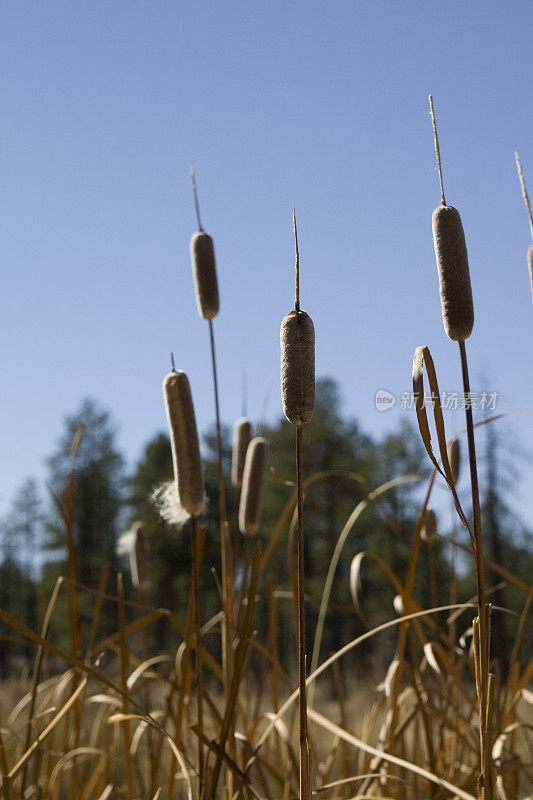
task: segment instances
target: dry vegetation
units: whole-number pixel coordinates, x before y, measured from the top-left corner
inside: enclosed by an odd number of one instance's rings
[[[221,609],[212,619],[202,619],[202,599],[198,590],[206,530],[201,524],[204,485],[190,387],[185,373],[171,371],[164,384],[176,479],[165,501],[181,505],[189,518],[179,535],[190,533],[193,556],[190,594],[178,614],[144,605],[143,592],[148,577],[140,529],[132,537],[132,570],[139,593],[139,603],[125,602],[121,574],[113,587],[105,565],[98,591],[79,585],[73,531],[76,440],[64,506],[60,506],[68,552],[68,570],[47,602],[40,632],[34,632],[0,609],[0,617],[11,633],[35,644],[33,674],[3,687],[0,754],[4,798],[94,800],[120,796],[129,800],[178,798],[275,799],[310,798],[447,798],[516,800],[533,794],[533,660],[521,664],[521,644],[531,633],[532,586],[483,556],[472,414],[467,415],[466,428],[472,491],[470,508],[464,510],[455,489],[459,468],[459,439],[446,436],[435,369],[428,348],[416,348],[413,369],[413,390],[424,397],[424,370],[437,400],[432,412],[438,450],[433,451],[427,409],[417,402],[418,425],[434,469],[424,491],[406,575],[397,575],[378,554],[359,553],[353,557],[350,586],[355,609],[363,616],[359,588],[362,561],[385,573],[396,593],[395,612],[319,664],[320,642],[339,555],[364,508],[392,488],[420,478],[394,476],[359,503],[339,536],[320,599],[306,596],[303,580],[303,499],[326,474],[304,476],[302,427],[314,411],[314,334],[310,317],[299,308],[298,271],[295,305],[282,323],[283,408],[296,429],[298,459],[294,489],[264,548],[253,540],[259,520],[267,441],[251,437],[246,419],[237,421],[233,483],[243,487],[238,529],[227,521],[220,460],[219,475],[221,574],[217,576]],[[478,580],[470,603],[455,603],[455,577],[450,575],[450,604],[443,608],[420,607],[412,596],[421,545],[430,547],[440,533],[429,503],[438,473],[448,485],[461,526],[452,545],[475,559]],[[435,243],[446,332],[459,343],[465,390],[469,387],[465,343],[474,322],[465,240],[458,212],[445,204],[441,175],[442,202],[434,214]],[[491,608],[483,580],[487,568],[523,594],[523,606],[506,676],[498,672],[490,661],[490,628]],[[213,322],[219,308],[213,242],[201,226],[195,187],[199,229],[190,242],[199,313],[209,323],[217,419],[219,424]],[[345,668],[345,656],[386,633],[395,635],[395,652],[386,670],[370,687],[356,681]],[[66,651],[47,638],[59,591],[67,594],[71,642]],[[176,649],[173,657],[148,651],[146,631],[163,617],[175,633]],[[269,567],[271,555],[287,538],[293,592],[281,592]],[[304,608],[311,601],[321,605],[313,653],[304,653]],[[299,674],[287,674],[278,656],[279,637],[294,637],[299,657]],[[103,605],[115,604],[119,626],[115,635],[98,642],[98,624]],[[81,632],[78,615],[79,595],[90,591],[94,610],[91,630]],[[295,630],[278,630],[279,604],[293,603]],[[237,536],[244,536],[243,560],[238,564],[234,544]],[[261,641],[253,627],[260,615],[266,635]],[[333,687],[335,700],[322,687]]]

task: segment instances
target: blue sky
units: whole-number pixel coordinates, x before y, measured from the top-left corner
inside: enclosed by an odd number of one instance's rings
[[[223,419],[230,424],[241,413],[241,369],[248,370],[248,414],[258,418],[267,384],[274,379],[268,417],[279,417],[279,323],[293,303],[292,205],[297,209],[301,260],[301,302],[316,324],[318,374],[339,380],[346,414],[355,416],[369,433],[379,436],[413,413],[398,408],[381,414],[375,410],[375,391],[384,388],[398,396],[411,388],[411,359],[417,344],[431,347],[443,391],[461,390],[457,345],[446,338],[442,325],[431,229],[431,213],[440,200],[427,96],[434,93],[442,154],[447,202],[461,210],[469,251],[477,323],[468,345],[473,389],[498,391],[498,411],[533,407],[532,306],[526,264],[529,230],[513,159],[517,148],[533,195],[533,124],[531,40],[533,5],[529,2],[383,1],[299,2],[46,2],[3,2],[0,7],[0,92],[3,122],[0,131],[0,216],[2,396],[0,514],[4,513],[25,476],[44,477],[43,459],[54,450],[65,416],[90,394],[110,410],[119,426],[119,442],[132,464],[151,435],[166,425],[160,385],[174,350],[176,365],[189,373],[200,429],[205,430],[213,418],[207,327],[196,312],[188,250],[195,222],[188,172],[191,159],[196,165],[204,227],[215,238],[222,311],[215,321]],[[509,435],[533,453],[533,417],[522,415],[505,424]],[[524,477],[516,504],[533,528],[532,467],[519,462]],[[449,417],[450,431],[463,423],[458,411]]]

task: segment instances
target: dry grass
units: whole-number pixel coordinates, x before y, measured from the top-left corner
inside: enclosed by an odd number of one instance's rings
[[[3,688],[0,761],[12,798],[22,798],[22,777],[25,772],[25,797],[94,799],[107,796],[144,798],[197,797],[198,740],[205,745],[205,786],[220,785],[212,796],[222,796],[229,768],[234,792],[249,798],[298,797],[297,681],[281,667],[278,652],[277,610],[292,599],[267,581],[269,550],[254,555],[251,585],[235,598],[241,608],[235,640],[235,671],[225,700],[221,667],[206,647],[220,633],[221,613],[202,625],[202,655],[205,672],[203,726],[198,730],[193,651],[195,644],[187,608],[179,615],[128,602],[136,621],[126,624],[122,613],[120,629],[115,635],[84,649],[79,656],[60,650],[53,644],[0,611],[3,622],[42,648],[42,657],[36,661],[36,690],[17,682]],[[475,612],[474,602],[450,607],[443,613],[419,608],[410,596],[418,562],[423,514],[435,482],[431,476],[414,539],[409,573],[403,581],[388,568],[389,579],[409,612],[363,634],[313,670],[306,683],[319,688],[308,716],[314,790],[325,797],[476,797],[480,761],[476,694],[468,629]],[[524,798],[533,789],[531,771],[533,695],[527,690],[533,676],[533,663],[519,663],[520,641],[526,635],[533,590],[524,586],[524,606],[507,680],[496,680],[492,740],[498,798]],[[396,652],[377,690],[356,684],[343,665],[349,653],[391,630],[397,633]],[[177,646],[175,661],[154,653],[144,657],[142,631],[162,617],[175,629]],[[253,607],[269,621],[266,643],[251,635]],[[93,594],[96,614],[104,602],[123,607],[122,595],[107,594],[103,585]],[[291,496],[279,525],[279,535],[289,525],[297,498]],[[57,589],[72,594],[87,590],[66,579]],[[48,658],[67,667],[48,676]],[[452,624],[464,633],[458,642],[450,639]],[[324,476],[308,479],[308,493]],[[385,562],[374,556],[375,568],[387,569]],[[330,685],[336,686],[336,701],[326,694]],[[31,738],[25,745],[31,714]]]
[[[111,797],[132,800],[212,800],[292,800],[312,792],[316,797],[405,800],[415,798],[524,800],[533,795],[533,660],[521,663],[522,643],[529,638],[533,587],[483,556],[473,477],[474,531],[456,493],[459,444],[446,436],[440,402],[433,408],[438,448],[434,453],[426,408],[418,402],[416,412],[422,439],[434,467],[419,510],[406,575],[398,575],[377,552],[353,553],[350,586],[356,612],[365,619],[359,588],[362,561],[386,576],[397,598],[389,617],[320,662],[321,641],[338,563],[364,510],[389,490],[422,478],[398,475],[369,492],[348,517],[332,553],[321,598],[304,596],[302,563],[295,565],[295,530],[299,552],[303,544],[302,498],[337,470],[303,477],[301,431],[314,406],[314,332],[310,318],[299,307],[298,270],[295,308],[283,321],[284,369],[283,398],[286,417],[297,426],[298,482],[263,548],[248,540],[244,576],[239,582],[234,533],[226,517],[212,320],[219,308],[212,240],[202,231],[196,195],[199,231],[193,238],[192,253],[200,315],[209,320],[219,454],[220,544],[221,548],[220,609],[211,619],[202,621],[198,589],[206,532],[194,519],[203,502],[203,479],[190,392],[185,374],[172,372],[165,382],[179,497],[191,516],[192,583],[177,613],[125,600],[121,575],[115,587],[109,587],[109,568],[104,564],[98,590],[79,585],[73,533],[75,456],[82,430],[74,442],[65,504],[56,503],[64,525],[68,557],[66,576],[57,582],[39,632],[32,631],[0,608],[0,619],[10,633],[36,646],[32,676],[0,687],[0,767],[4,800],[104,800]],[[470,602],[423,608],[412,597],[422,549],[438,538],[469,554],[477,569],[478,586]],[[523,595],[523,606],[505,678],[487,658],[491,613],[507,613],[486,605],[482,577],[487,568]],[[356,681],[350,656],[383,637],[394,638],[394,654],[371,686]],[[431,523],[430,499],[439,473],[449,490],[465,535],[448,536]],[[448,335],[460,340],[463,374],[467,377],[464,341],[474,317],[462,307],[451,324],[456,299],[445,290]],[[70,633],[70,648],[61,649],[47,637],[60,591],[67,595]],[[311,602],[320,607],[309,674],[302,656],[302,609]],[[146,632],[163,618],[176,636],[173,656],[146,651]],[[433,394],[439,399],[436,371],[428,348],[416,349],[413,372],[414,388],[422,397],[425,368]],[[269,560],[287,538],[293,591],[277,589]],[[280,658],[279,637],[293,638],[299,627],[298,672],[287,674]],[[119,630],[102,640],[97,640],[103,604],[116,606]],[[78,612],[80,593],[90,593],[94,606],[92,628],[82,634]],[[452,216],[461,251],[464,240],[452,208],[445,206],[440,154],[437,149],[442,198],[438,219]],[[297,610],[294,631],[279,630],[280,606],[287,603]],[[302,751],[310,747],[310,788],[301,769]],[[467,418],[471,473],[474,477],[473,420]],[[233,481],[240,484],[244,445],[236,440],[240,462]],[[254,529],[261,508],[257,482],[252,519]],[[263,621],[264,640],[255,634],[254,620]],[[302,711],[310,726],[302,739]],[[309,693],[309,707],[305,709],[303,685]],[[248,516],[240,527],[251,534]],[[343,473],[350,480],[362,482],[358,475]],[[244,468],[244,503],[248,470]]]

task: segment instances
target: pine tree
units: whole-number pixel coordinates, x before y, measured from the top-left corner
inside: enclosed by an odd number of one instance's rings
[[[79,411],[65,419],[64,429],[55,454],[48,459],[49,486],[60,504],[65,505],[67,478],[70,466],[72,445],[79,427],[84,426],[74,464],[74,520],[73,531],[76,554],[78,582],[93,589],[97,588],[103,565],[108,562],[111,566],[112,583],[108,587],[114,592],[114,579],[117,564],[115,550],[122,501],[123,481],[123,458],[116,446],[115,439],[116,433],[108,412],[100,408],[94,400],[87,399],[82,402]],[[48,561],[43,572],[43,583],[49,594],[59,574],[65,575],[66,543],[65,527],[56,507],[52,506],[47,523],[48,539],[45,546],[53,558]],[[86,593],[80,592],[80,616],[83,627],[87,628],[91,621],[94,598]],[[116,609],[105,606],[102,621],[104,628],[113,629],[116,623]],[[58,612],[54,617],[57,624],[66,632],[66,615]]]

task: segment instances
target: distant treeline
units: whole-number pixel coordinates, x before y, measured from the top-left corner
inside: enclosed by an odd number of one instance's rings
[[[126,474],[123,457],[116,444],[116,429],[108,413],[92,400],[85,400],[77,412],[67,417],[56,452],[48,459],[48,486],[41,490],[31,478],[20,488],[9,514],[1,522],[0,606],[39,633],[48,603],[59,576],[66,576],[65,502],[73,441],[82,424],[83,430],[75,458],[73,520],[77,581],[88,590],[79,594],[79,615],[87,636],[94,616],[95,595],[105,566],[109,570],[106,592],[114,596],[117,571],[124,571],[127,600],[158,608],[167,608],[186,619],[190,585],[190,526],[170,527],[159,516],[150,498],[155,488],[173,477],[169,437],[162,432],[149,441],[132,474]],[[370,561],[363,561],[358,609],[354,605],[350,590],[350,565],[355,555],[363,550],[383,556],[393,571],[404,581],[421,495],[431,468],[417,431],[406,420],[379,442],[361,430],[356,421],[342,416],[338,389],[331,379],[317,382],[317,408],[305,436],[305,478],[322,473],[306,490],[306,590],[309,596],[308,653],[312,648],[312,638],[328,566],[339,536],[353,510],[377,487],[400,476],[419,476],[420,481],[407,482],[384,492],[362,510],[342,550],[330,601],[321,654],[325,656],[368,628],[393,617],[395,590],[386,574]],[[484,531],[487,555],[520,576],[533,574],[532,537],[506,505],[507,488],[501,478],[506,453],[493,425],[487,425],[483,496]],[[269,467],[259,536],[266,545],[294,488],[294,432],[284,419],[262,431],[270,444]],[[264,633],[268,614],[266,600],[269,581],[275,591],[281,656],[288,665],[295,656],[288,544],[290,515],[277,543],[261,589],[254,625]],[[217,579],[220,572],[216,447],[214,431],[205,436],[203,448],[208,509],[199,523],[207,525],[201,589],[203,622],[219,609]],[[440,537],[433,544],[422,543],[414,597],[422,607],[450,603],[450,542]],[[117,555],[117,539],[136,521],[142,522],[149,558],[149,587],[141,597],[131,584],[128,563]],[[223,436],[229,517],[236,560],[245,566],[250,548],[237,531],[238,490],[231,485],[231,429],[226,426]],[[0,636],[0,670],[3,677],[33,656],[36,648],[2,625]],[[493,648],[503,667],[516,627],[515,616],[493,612]],[[59,589],[49,638],[68,649],[69,628],[65,585]],[[373,644],[353,657],[353,669],[362,670],[390,655],[394,635],[374,639]],[[458,573],[457,598],[464,601],[476,594],[471,556],[459,550],[455,558]],[[149,629],[150,649],[176,651],[176,633],[167,621],[158,621]],[[489,571],[495,605],[521,612],[519,595]],[[438,519],[438,532],[466,544],[467,536],[446,506]],[[116,604],[109,598],[104,602],[97,635],[99,640],[117,629]]]

